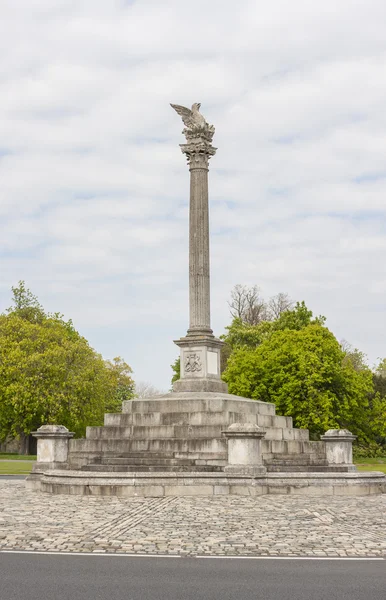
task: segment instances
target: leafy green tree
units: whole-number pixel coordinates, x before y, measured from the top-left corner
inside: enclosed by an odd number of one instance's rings
[[[122,402],[133,398],[135,394],[135,383],[131,376],[132,370],[130,366],[120,357],[115,357],[112,361],[108,360],[104,362],[108,368],[114,392],[112,407],[112,412],[121,406]]]
[[[321,316],[314,318],[312,312],[306,306],[304,302],[300,303],[298,302],[293,309],[282,312],[277,320],[271,321],[262,321],[256,325],[252,325],[239,318],[235,318],[232,323],[227,329],[228,331],[226,335],[222,336],[222,340],[233,350],[238,347],[245,346],[251,348],[255,348],[271,336],[276,331],[287,330],[299,330],[313,323],[323,325],[326,318]]]
[[[253,348],[244,345],[235,348],[228,361],[227,368],[223,375],[224,380],[228,382],[230,392],[246,397],[275,403],[278,414],[292,416],[296,427],[308,428],[314,437],[330,428],[347,428],[365,438],[367,434],[363,427],[363,422],[369,409],[369,397],[373,390],[372,375],[369,369],[357,373],[351,363],[343,364],[344,354],[339,343],[331,332],[309,315],[309,324],[298,328],[279,328],[268,336],[258,345]],[[293,327],[297,321],[289,319]]]
[[[341,347],[345,355],[343,361],[344,365],[350,362],[355,370],[359,372],[360,371],[368,369],[367,358],[365,354],[361,351],[359,349],[355,348],[344,339],[341,343]]]
[[[37,297],[32,294],[25,286],[25,281],[19,281],[18,287],[12,287],[13,297],[13,305],[5,312],[14,314],[33,323],[41,323],[46,316],[43,308],[38,301]]]
[[[64,321],[60,315],[47,315],[22,282],[14,291],[14,306],[0,317],[0,439],[4,440],[8,436],[25,436],[46,422],[64,424],[78,436],[84,434],[86,426],[103,424],[103,413],[119,410],[122,400],[133,396],[134,383],[130,376],[131,368],[119,358],[107,362],[89,346],[88,341],[75,330],[71,321]]]
[[[173,384],[176,381],[180,379],[180,357],[178,357],[171,366],[173,373],[172,379],[171,383]]]
[[[375,440],[382,448],[383,455],[386,455],[386,359],[382,359],[377,366],[373,375],[374,391],[376,392],[370,401],[373,411],[373,420],[375,432]]]

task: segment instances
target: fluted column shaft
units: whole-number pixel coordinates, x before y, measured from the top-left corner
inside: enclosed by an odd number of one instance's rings
[[[196,334],[201,333],[205,334],[212,333],[210,326],[210,271],[209,248],[209,220],[208,197],[208,169],[206,157],[201,156],[197,162],[193,159],[190,165],[190,214],[189,237],[189,278],[190,322],[188,333]]]

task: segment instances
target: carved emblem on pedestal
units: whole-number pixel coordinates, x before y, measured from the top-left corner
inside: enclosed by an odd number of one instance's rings
[[[184,368],[185,372],[198,372],[202,370],[202,367],[200,355],[196,353],[190,353],[185,355],[185,361]]]

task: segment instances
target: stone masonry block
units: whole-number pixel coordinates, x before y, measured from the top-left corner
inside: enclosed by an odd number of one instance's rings
[[[264,427],[268,428],[273,426],[273,423],[276,418],[271,415],[267,415],[259,414],[256,417],[256,424],[260,426],[260,427]],[[238,421],[241,422],[243,421]]]
[[[303,451],[302,442],[296,441],[288,441],[287,444],[287,450],[289,454],[295,453],[294,454],[302,453],[301,452]]]
[[[214,495],[214,486],[210,485],[205,485],[189,486],[181,485],[179,486],[168,486],[165,490],[165,496],[174,496],[178,497],[185,496],[210,496]]]
[[[272,440],[279,441],[283,440],[283,431],[282,429],[274,428],[271,427],[266,429],[266,434],[265,439],[268,440]]]
[[[228,485],[215,485],[214,488],[214,495],[229,495],[230,491],[230,486]]]
[[[271,447],[270,449],[272,453],[277,454],[285,454],[288,452],[287,448],[287,444],[291,442],[281,441],[271,441]]]
[[[292,439],[299,441],[309,441],[309,430],[307,429],[293,429],[294,438]]]

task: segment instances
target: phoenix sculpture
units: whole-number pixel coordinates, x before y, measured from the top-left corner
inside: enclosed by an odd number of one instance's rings
[[[180,115],[185,126],[183,133],[189,142],[192,138],[203,137],[211,141],[215,132],[214,126],[208,124],[204,117],[199,111],[201,104],[199,103],[194,103],[190,109],[180,105],[171,104],[172,108]]]

